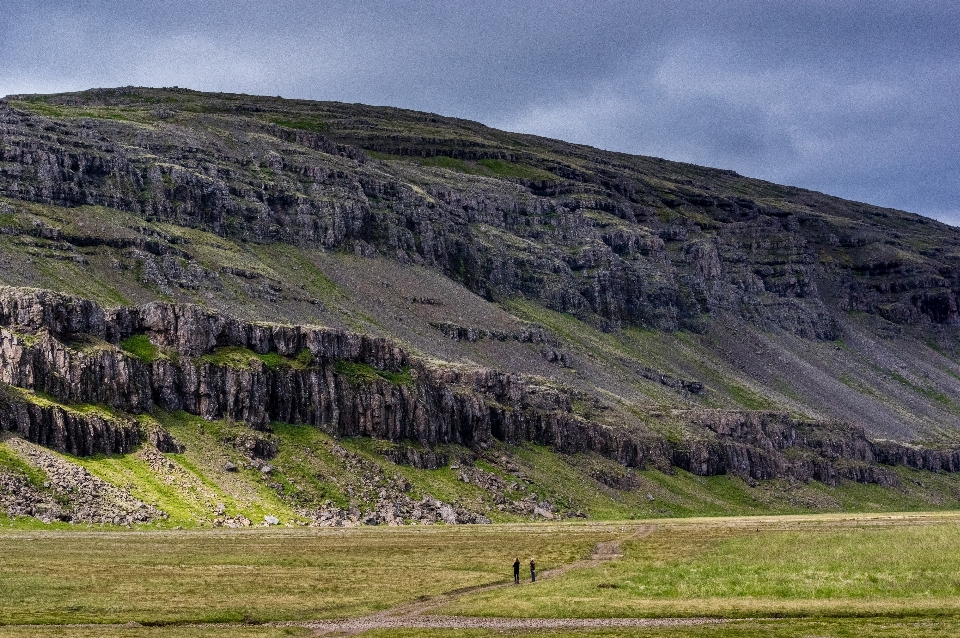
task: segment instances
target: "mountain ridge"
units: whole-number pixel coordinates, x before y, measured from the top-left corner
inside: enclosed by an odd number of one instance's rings
[[[568,398],[546,410],[609,433],[640,432],[661,458],[649,466],[707,474],[732,473],[762,481],[776,476],[833,481],[829,469],[789,472],[809,450],[845,479],[895,485],[885,464],[954,471],[953,449],[960,426],[957,296],[960,292],[960,230],[919,216],[747,178],[725,171],[618,153],[492,129],[476,123],[398,109],[161,89],[125,87],[51,96],[7,96],[0,104],[0,281],[14,298],[40,287],[95,301],[103,308],[196,304],[231,321],[315,325],[386,339],[433,371],[493,369]],[[854,442],[834,455],[826,433],[813,448],[772,442],[798,423]],[[723,449],[734,430],[754,439],[738,452]],[[272,353],[215,341],[198,358],[225,347],[243,348],[263,357]],[[798,458],[755,462],[791,448]],[[125,361],[118,338],[103,346]],[[156,348],[161,331],[145,331]],[[251,419],[257,428],[276,419]]]

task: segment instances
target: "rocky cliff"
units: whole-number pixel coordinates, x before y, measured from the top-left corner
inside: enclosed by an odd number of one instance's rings
[[[907,468],[954,473],[960,424],[960,231],[922,217],[754,180],[725,171],[632,156],[492,129],[479,124],[396,109],[130,87],[51,96],[12,96],[0,101],[0,285],[0,429],[74,456],[129,453],[146,441],[169,456],[185,449],[156,419],[191,414],[218,431],[230,423],[262,432],[298,423],[326,436],[380,441],[379,458],[433,469],[466,458],[459,482],[473,485],[518,485],[492,451],[533,442],[634,485],[635,469],[686,470],[700,476],[735,475],[749,480],[856,481],[895,487]],[[341,478],[317,490],[353,490],[371,508],[383,489],[404,503],[389,519],[454,505],[403,491],[404,480],[386,475],[355,484]],[[551,512],[530,488],[490,502],[506,511]],[[222,435],[220,443],[242,455],[229,462],[256,473],[265,461],[238,443],[247,434]],[[358,519],[347,497],[315,517]],[[280,492],[297,489],[267,473],[261,479]],[[148,461],[165,473],[165,457],[157,451]],[[342,463],[330,460],[323,471],[340,472]],[[369,458],[353,469],[366,477]]]
[[[867,440],[862,429],[843,424],[808,421],[775,412],[698,410],[674,414],[684,433],[680,438],[663,437],[643,424],[613,428],[574,414],[570,388],[546,386],[534,378],[488,369],[431,364],[385,339],[334,329],[243,322],[199,307],[155,302],[142,306],[105,309],[92,302],[41,290],[5,288],[0,289],[0,380],[7,385],[0,406],[0,428],[17,432],[31,441],[77,455],[127,453],[143,438],[135,416],[155,410],[188,412],[208,420],[232,420],[269,431],[271,421],[311,425],[337,436],[367,436],[392,441],[413,441],[427,449],[446,443],[484,449],[496,440],[508,443],[536,442],[566,453],[593,451],[629,467],[668,469],[675,466],[699,475],[735,474],[760,480],[787,477],[836,484],[841,478],[893,486],[897,475],[877,464],[950,472],[960,470],[960,450],[935,450]]]
[[[712,313],[730,311],[766,329],[782,329],[821,340],[840,337],[835,310],[875,313],[896,324],[958,324],[957,294],[960,289],[960,236],[956,229],[916,216],[743,178],[733,173],[630,156],[490,129],[474,123],[395,109],[165,90],[125,88],[54,96],[13,96],[0,103],[0,194],[14,199],[69,207],[96,205],[133,213],[145,219],[210,230],[218,235],[259,242],[288,242],[388,256],[402,264],[425,264],[491,300],[521,295],[610,329],[632,324],[662,329],[702,329]],[[154,267],[181,284],[204,285],[205,272],[176,272],[177,248],[158,238],[130,246],[162,258]],[[96,241],[63,234],[60,239],[69,243]]]

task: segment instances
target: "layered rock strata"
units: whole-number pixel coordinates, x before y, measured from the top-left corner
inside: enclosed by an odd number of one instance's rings
[[[392,257],[401,263],[429,265],[488,299],[524,295],[549,308],[612,326],[631,324],[667,329],[700,329],[716,310],[732,312],[759,325],[820,339],[839,338],[836,310],[862,310],[901,324],[959,325],[960,275],[957,230],[916,216],[742,178],[734,173],[621,154],[489,129],[475,123],[395,109],[127,87],[55,96],[13,96],[0,103],[0,195],[16,200],[71,207],[91,204],[250,241],[300,243]],[[131,244],[151,270],[166,270],[179,287],[216,286],[216,276],[195,264],[184,270],[171,263],[179,248],[160,238]],[[102,239],[54,229],[33,229],[74,246],[91,245]],[[427,170],[412,158],[439,160],[449,171]]]
[[[370,436],[392,441],[415,441],[428,450],[441,443],[485,448],[496,440],[511,443],[530,441],[550,446],[561,453],[596,452],[629,467],[678,467],[699,475],[734,473],[755,479],[789,477],[835,484],[841,479],[894,485],[897,475],[880,465],[902,465],[935,471],[960,470],[960,450],[937,451],[888,441],[870,442],[859,428],[838,423],[807,421],[774,412],[701,410],[672,415],[684,427],[682,437],[665,437],[637,427],[612,428],[575,415],[566,390],[539,385],[522,376],[486,369],[428,364],[387,340],[328,328],[247,323],[194,306],[149,303],[143,306],[104,309],[94,303],[41,290],[0,288],[0,381],[10,385],[0,400],[0,427],[57,450],[80,454],[128,452],[142,437],[132,416],[157,408],[170,411],[182,410],[209,419],[233,419],[264,430],[274,421],[313,425],[335,436]],[[139,351],[128,345],[131,337],[148,347]]]

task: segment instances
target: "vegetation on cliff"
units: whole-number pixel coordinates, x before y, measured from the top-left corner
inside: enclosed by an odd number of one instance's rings
[[[561,455],[589,454],[637,472],[682,470],[695,475],[882,485],[903,490],[902,468],[954,472],[960,407],[957,294],[960,290],[960,230],[917,216],[745,178],[731,172],[613,153],[399,109],[130,87],[51,96],[11,96],[0,102],[0,282],[10,286],[2,313],[3,380],[19,388],[4,405],[3,427],[72,454],[127,453],[150,438],[140,419],[183,411],[212,421],[233,420],[261,430],[308,423],[329,436],[371,436],[406,447],[396,454],[436,466],[438,445],[460,445],[472,466],[494,445],[545,444]]]

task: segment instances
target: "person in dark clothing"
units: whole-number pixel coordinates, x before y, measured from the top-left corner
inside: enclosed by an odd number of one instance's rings
[[[519,581],[520,575],[520,562],[518,556],[513,564],[513,568],[514,578],[515,584],[519,584],[520,580]]]
[[[536,582],[536,569],[535,560],[531,557],[530,564],[530,568],[531,582]]]

